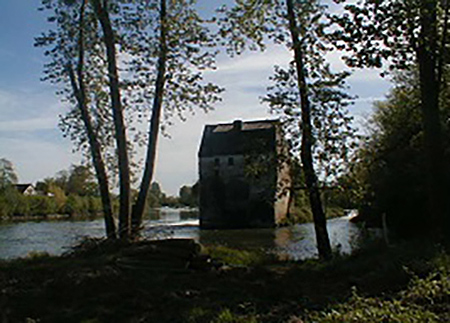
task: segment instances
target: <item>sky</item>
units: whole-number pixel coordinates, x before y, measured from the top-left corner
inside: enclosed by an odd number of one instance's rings
[[[79,154],[73,152],[72,143],[63,137],[57,126],[59,114],[65,114],[66,108],[58,99],[53,86],[40,80],[45,60],[42,49],[33,47],[34,38],[48,28],[43,14],[37,10],[40,0],[0,0],[1,6],[0,15],[0,158],[6,158],[14,164],[21,183],[33,183],[46,177],[54,176],[58,171],[69,168],[72,163],[79,163],[81,159]],[[275,64],[284,65],[290,60],[291,54],[283,48],[271,46],[264,52],[248,52],[243,55],[231,58],[221,54],[218,58],[218,70],[206,73],[207,79],[218,83],[226,89],[222,102],[216,105],[214,110],[206,114],[200,110],[183,122],[175,120],[174,125],[168,129],[171,138],[160,137],[156,168],[155,180],[159,182],[166,193],[176,195],[182,185],[192,185],[198,179],[197,154],[204,125],[209,124],[231,122],[236,119],[247,120],[268,119],[277,117],[268,113],[268,108],[260,103],[260,99],[264,94]],[[390,87],[389,82],[379,76],[379,70],[356,70],[349,80],[350,93],[359,97],[349,111],[357,121],[358,128],[363,132],[364,122],[371,114],[373,102],[384,98]],[[205,13],[209,12],[221,1],[201,0],[198,7]],[[345,68],[337,53],[330,56],[331,64],[337,69]]]

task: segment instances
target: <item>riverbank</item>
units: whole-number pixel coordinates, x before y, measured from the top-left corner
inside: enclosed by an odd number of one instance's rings
[[[19,222],[42,221],[65,221],[70,220],[74,221],[91,220],[98,219],[102,217],[101,212],[96,214],[82,215],[60,214],[48,214],[42,215],[44,214],[36,215],[17,215],[0,217],[0,223]]]
[[[411,242],[388,248],[379,245],[373,246],[350,256],[336,256],[334,260],[328,263],[311,260],[300,262],[282,262],[257,253],[221,247],[204,248],[202,253],[212,255],[215,259],[206,265],[184,270],[155,269],[137,266],[129,268],[120,265],[117,260],[123,257],[123,249],[111,248],[100,245],[95,248],[59,257],[36,255],[27,258],[0,262],[0,311],[3,321],[18,322],[227,322],[346,322],[355,320],[359,322],[403,321],[416,322],[445,322],[449,320],[450,280],[450,257],[438,247],[422,242]]]
[[[103,214],[100,210],[95,212],[88,212],[71,214],[67,213],[59,213],[41,214],[29,215],[17,214],[6,216],[0,216],[0,223],[17,222],[42,221],[60,221],[58,220],[67,221],[67,220],[74,221],[79,221],[88,220],[103,219]],[[150,217],[154,215],[167,210],[175,210],[183,214],[187,215],[191,217],[198,217],[198,208],[194,207],[179,206],[175,207],[156,207],[149,210]]]

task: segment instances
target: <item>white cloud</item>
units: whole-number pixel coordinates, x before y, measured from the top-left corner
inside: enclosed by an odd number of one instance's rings
[[[71,153],[71,145],[69,141],[63,141],[60,133],[57,129],[58,115],[62,110],[62,106],[49,88],[43,87],[39,84],[34,87],[11,90],[0,89],[0,112],[2,116],[0,123],[0,156],[11,160],[16,167],[21,181],[26,182],[34,182],[48,176],[53,176],[57,171],[69,167],[71,163],[78,161],[79,157]]]
[[[357,98],[355,101],[358,103],[369,103],[371,104],[375,102],[384,100],[384,97],[377,97],[369,96],[371,97]]]
[[[292,59],[291,53],[286,48],[279,46],[271,45],[263,52],[256,51],[252,52],[247,52],[239,56],[232,58],[224,56],[218,61],[218,72],[231,73],[243,75],[249,72],[260,72],[263,70],[272,70],[274,65],[285,64]]]
[[[42,86],[39,84],[34,88],[24,88],[12,90],[0,89],[0,112],[2,116],[2,121],[11,121],[22,120],[54,118],[56,119],[57,115],[63,111],[63,105],[59,102],[57,97],[53,93],[51,89]]]
[[[17,137],[8,138],[0,137],[0,144],[2,157],[11,160],[15,166],[21,182],[31,182],[33,183],[46,177],[53,176],[58,171],[62,169],[67,168],[70,164],[80,162],[80,157],[70,152],[70,144],[61,141],[53,142],[43,141],[41,137],[23,136],[21,138]]]
[[[54,117],[49,117],[37,118],[22,120],[0,121],[0,132],[16,132],[33,131],[53,129],[57,126],[57,116],[52,116]]]

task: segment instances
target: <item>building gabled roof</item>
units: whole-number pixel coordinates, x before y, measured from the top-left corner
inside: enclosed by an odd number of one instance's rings
[[[30,187],[34,188],[32,184],[15,184],[14,186],[17,190],[19,192],[23,194],[26,190]]]
[[[229,155],[239,155],[249,153],[266,153],[275,151],[276,145],[276,129],[279,124],[279,120],[269,120],[247,121],[245,122],[237,120],[232,123],[210,125],[206,125],[204,129],[202,140],[199,152],[199,157],[207,157]]]

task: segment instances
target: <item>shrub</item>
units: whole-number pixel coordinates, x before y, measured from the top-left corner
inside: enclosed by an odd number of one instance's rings
[[[414,304],[409,304],[405,303],[400,300],[385,300],[378,298],[365,298],[358,295],[354,292],[350,302],[338,306],[326,311],[311,314],[306,321],[310,322],[327,323],[350,322],[367,323],[390,322],[396,322],[401,323],[405,322],[414,323],[438,322],[439,319],[437,315],[429,311]]]
[[[36,216],[34,215],[39,215],[43,216],[57,213],[58,209],[56,202],[52,197],[44,196],[27,196],[23,199],[27,201],[27,202],[29,206],[29,215]]]
[[[96,214],[100,212],[102,212],[102,205],[101,198],[97,197],[89,196],[83,198],[87,204],[87,211],[91,214]]]
[[[65,206],[65,213],[69,214],[70,216],[83,215],[85,214],[86,210],[84,200],[80,197],[78,195],[70,194],[67,199]]]
[[[10,204],[5,196],[0,196],[0,217],[8,217],[12,215],[14,210],[13,206]]]

